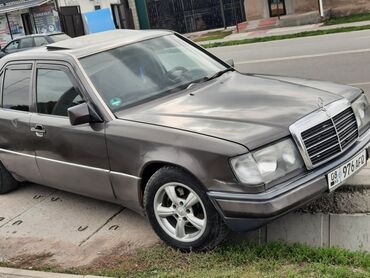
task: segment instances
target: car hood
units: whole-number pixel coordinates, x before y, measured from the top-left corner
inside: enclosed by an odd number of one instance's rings
[[[322,98],[325,105],[345,97],[351,99],[356,97],[361,93],[359,89],[347,86],[330,83],[275,76],[246,75],[235,72],[230,72],[217,79],[193,87],[182,93],[176,94],[123,111],[117,112],[115,116],[119,118],[174,128],[202,134],[238,143],[244,145],[249,151],[289,135],[289,126],[306,115],[318,109],[318,97]]]

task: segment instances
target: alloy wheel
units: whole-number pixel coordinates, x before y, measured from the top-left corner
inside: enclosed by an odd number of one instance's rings
[[[206,212],[202,201],[196,192],[186,185],[179,183],[167,183],[159,188],[154,198],[154,212],[157,220],[161,227],[168,235],[177,240],[183,242],[191,242],[200,238],[203,234],[206,228],[207,218]]]

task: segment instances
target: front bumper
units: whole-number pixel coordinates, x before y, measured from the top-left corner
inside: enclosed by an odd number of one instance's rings
[[[367,150],[367,157],[369,157],[370,149],[370,129],[360,137],[353,147],[346,151],[345,153],[324,165],[309,172],[305,175],[285,182],[274,187],[265,192],[257,194],[246,194],[209,191],[208,195],[229,228],[234,231],[248,231],[253,230],[293,210],[302,206],[316,198],[320,197],[323,193],[328,191],[328,187],[326,175],[365,149]]]

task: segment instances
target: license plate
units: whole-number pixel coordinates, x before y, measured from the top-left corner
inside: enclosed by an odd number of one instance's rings
[[[365,166],[367,162],[366,155],[366,149],[359,154],[338,168],[328,174],[327,177],[328,182],[329,190],[333,190],[336,186],[342,183],[357,172],[364,166]]]

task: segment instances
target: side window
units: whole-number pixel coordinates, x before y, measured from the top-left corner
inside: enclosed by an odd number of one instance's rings
[[[82,97],[78,91],[77,91],[66,72],[62,70],[52,69],[37,69],[37,83],[36,87],[37,101],[37,112],[42,114],[46,114],[64,116],[68,115],[67,109],[84,102]]]
[[[6,69],[4,78],[3,91],[2,107],[15,110],[25,111],[29,111],[30,95],[31,69],[19,69],[10,67]],[[31,65],[28,67],[31,68]]]
[[[33,47],[33,38],[23,38],[25,39],[21,39],[20,42],[19,48],[22,49],[29,48]]]
[[[43,46],[49,44],[49,43],[45,37],[34,37],[35,45],[37,47]]]
[[[9,44],[7,44],[9,45],[5,47],[4,51],[7,52],[11,51],[16,50],[19,48],[19,40],[15,40],[17,41],[14,41]]]

